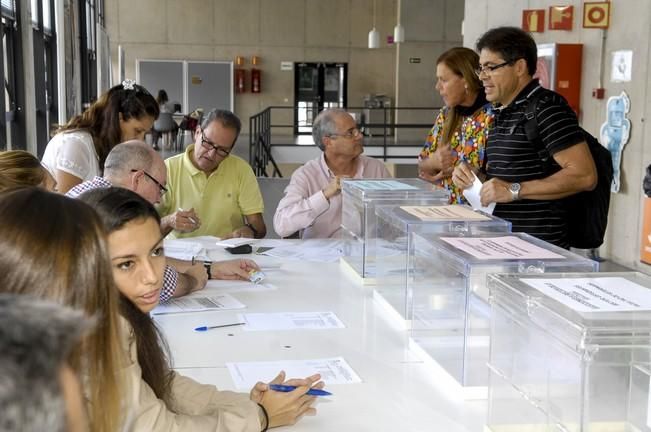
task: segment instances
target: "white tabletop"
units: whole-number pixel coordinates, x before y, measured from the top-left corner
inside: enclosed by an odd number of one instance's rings
[[[443,432],[482,431],[486,416],[486,402],[456,400],[433,377],[430,369],[408,349],[407,331],[399,328],[385,314],[385,310],[374,302],[371,290],[348,276],[337,263],[283,261],[280,269],[269,271],[265,281],[276,286],[277,290],[262,292],[244,292],[231,294],[247,306],[244,310],[157,316],[156,320],[167,339],[173,358],[174,367],[181,373],[202,382],[216,385],[221,389],[235,389],[225,364],[231,362],[294,360],[343,357],[362,379],[362,383],[326,386],[335,396],[319,399],[317,406],[318,416],[302,419],[291,431],[439,431]],[[196,326],[236,322],[237,313],[266,312],[309,312],[314,311],[334,311],[345,325],[345,329],[262,332],[246,332],[240,327],[217,329],[202,333],[192,331]],[[214,258],[231,258],[235,257],[212,249],[208,254]],[[253,258],[264,263],[274,261],[268,257]],[[210,293],[209,288],[199,293]]]

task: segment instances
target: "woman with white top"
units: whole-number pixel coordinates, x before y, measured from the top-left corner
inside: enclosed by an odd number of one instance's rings
[[[81,115],[76,116],[58,130],[57,134],[49,141],[41,161],[55,177],[60,192],[64,193],[74,186],[84,181],[91,180],[96,176],[101,176],[105,159],[112,148],[119,143],[133,139],[144,140],[144,136],[151,128],[159,113],[159,106],[153,96],[143,87],[130,80],[126,80],[121,84],[113,87],[106,92]]]

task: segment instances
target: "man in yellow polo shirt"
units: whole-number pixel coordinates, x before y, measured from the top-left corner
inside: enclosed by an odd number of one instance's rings
[[[262,214],[264,209],[262,196],[255,176],[249,164],[239,157],[230,154],[241,130],[241,123],[238,117],[230,111],[222,110],[210,111],[194,132],[195,143],[189,146],[184,153],[170,158],[165,161],[168,170],[167,185],[168,191],[162,198],[158,210],[162,217],[175,214],[184,215],[182,223],[193,224],[199,227],[191,233],[172,232],[172,237],[181,237],[211,235],[223,238],[241,237],[262,238],[267,234]]]

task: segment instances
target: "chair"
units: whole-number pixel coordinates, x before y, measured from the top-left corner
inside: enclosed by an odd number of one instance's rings
[[[278,234],[272,229],[273,225],[273,218],[279,202],[284,196],[284,191],[288,184],[290,179],[288,178],[258,177],[258,183],[264,202],[264,212],[263,216],[267,230],[267,234],[266,238],[279,238]]]
[[[185,138],[185,133],[188,132],[192,133],[196,128],[199,123],[198,119],[189,115],[184,115],[178,129],[177,140],[178,146],[180,147],[179,150],[184,150]]]
[[[154,122],[153,129],[156,132],[153,137],[154,141],[153,142],[154,148],[157,148],[158,138],[162,136],[162,149],[167,150],[176,149],[176,134],[178,127],[172,116],[172,113],[160,112],[158,119]]]

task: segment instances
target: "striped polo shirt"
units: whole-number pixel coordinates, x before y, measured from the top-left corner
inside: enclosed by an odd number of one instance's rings
[[[538,153],[543,150],[527,139],[525,131],[525,112],[530,98],[535,94],[539,99],[537,105],[536,116],[541,144],[551,156],[585,140],[575,114],[561,95],[540,86],[538,80],[534,79],[522,90],[511,104],[498,110],[493,128],[489,133],[487,147],[487,164],[486,171],[489,178],[496,177],[508,182],[523,182],[540,179],[550,176],[561,168],[554,162],[547,164]],[[567,228],[562,200],[532,200],[524,199],[509,203],[498,203],[493,214],[512,222],[512,232],[524,232],[563,248],[569,248]]]

